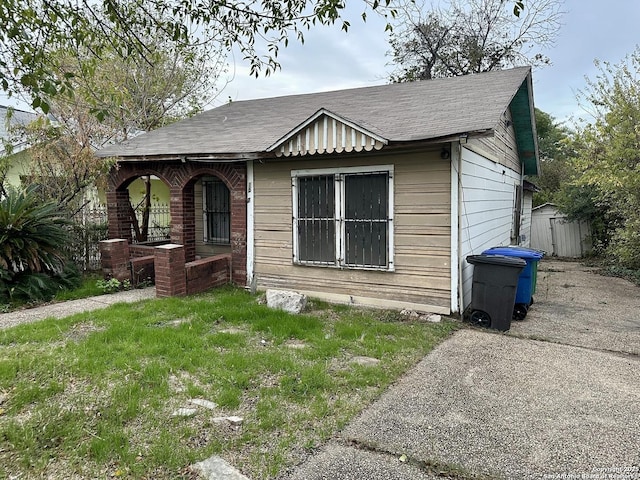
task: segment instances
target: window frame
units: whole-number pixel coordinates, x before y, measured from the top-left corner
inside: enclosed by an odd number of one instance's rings
[[[395,271],[394,254],[395,250],[394,239],[394,166],[386,164],[363,166],[291,170],[292,202],[292,243],[293,247],[292,256],[293,265],[313,266],[354,270]],[[386,174],[388,183],[387,188],[387,241],[386,250],[387,260],[386,265],[354,265],[346,263],[346,224],[345,219],[346,205],[345,184],[344,177],[350,175],[372,175],[375,174]],[[299,234],[298,229],[298,197],[299,191],[298,178],[311,176],[333,176],[334,187],[335,261],[331,262],[300,260],[299,256],[300,252],[298,241]]]
[[[203,230],[203,243],[210,245],[231,245],[231,191],[224,181],[217,177],[211,176],[209,177],[204,177],[201,179],[202,191],[202,208]],[[211,184],[214,183],[219,183],[225,187],[228,196],[227,201],[228,211],[222,212],[210,211],[207,204],[207,184]],[[220,237],[211,237],[209,230],[208,214],[226,214],[228,217],[228,229],[229,233],[228,238]]]

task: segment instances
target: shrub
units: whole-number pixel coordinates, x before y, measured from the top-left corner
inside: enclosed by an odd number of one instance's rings
[[[53,294],[61,286],[75,284],[79,277],[76,270],[67,264],[64,247],[69,241],[69,236],[64,227],[68,222],[55,203],[47,202],[41,203],[36,194],[37,187],[32,186],[24,190],[11,190],[0,202],[0,296],[10,300],[17,298],[28,300],[43,299]]]

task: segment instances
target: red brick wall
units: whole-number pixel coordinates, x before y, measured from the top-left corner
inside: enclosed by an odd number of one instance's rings
[[[101,261],[103,273],[105,278],[115,278],[120,281],[131,280],[131,273],[129,267],[129,245],[127,239],[112,239],[110,240],[100,241],[99,245],[101,256]]]
[[[156,297],[182,296],[186,295],[185,254],[185,248],[181,245],[169,244],[155,248],[155,255]]]
[[[242,162],[231,163],[175,162],[139,161],[141,162],[122,162],[110,173],[108,194],[109,236],[113,238],[125,238],[131,242],[131,229],[130,225],[127,187],[135,178],[150,174],[157,176],[170,186],[171,232],[171,243],[184,246],[185,261],[195,260],[195,213],[193,188],[196,180],[205,175],[213,175],[225,182],[231,193],[231,262],[232,282],[245,287],[247,281],[246,262],[247,249],[246,212],[247,191],[246,182],[246,164]],[[156,268],[156,279],[159,274]]]
[[[230,279],[229,274],[231,259],[231,255],[225,254],[193,261],[186,264],[185,268],[186,272],[187,292],[189,294],[201,293],[215,287],[224,285],[229,283]]]
[[[149,256],[141,256],[130,259],[131,271],[131,281],[133,286],[137,286],[144,282],[155,283],[155,258],[154,254]]]

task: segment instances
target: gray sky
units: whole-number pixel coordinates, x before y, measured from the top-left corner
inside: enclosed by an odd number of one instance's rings
[[[233,78],[216,100],[216,105],[226,102],[229,97],[237,100],[365,86],[386,83],[391,67],[386,53],[389,49],[387,36],[384,30],[385,22],[370,12],[366,24],[359,19],[363,2],[349,2],[351,28],[346,34],[337,27],[318,28],[306,33],[304,46],[293,42],[278,56],[283,69],[268,78],[255,79],[248,76],[248,70],[237,61]],[[534,70],[534,100],[537,107],[561,120],[584,115],[576,100],[576,92],[585,87],[585,76],[594,80],[598,72],[594,67],[594,59],[618,63],[627,55],[633,52],[640,39],[637,33],[640,20],[640,2],[625,0],[565,0],[563,25],[554,47],[545,52],[553,65]]]
[[[386,53],[389,49],[387,35],[384,31],[385,21],[369,11],[367,23],[363,23],[360,17],[365,3],[349,0],[347,17],[352,26],[347,34],[338,27],[317,27],[306,33],[304,46],[292,40],[287,48],[282,48],[279,57],[282,68],[269,77],[256,79],[249,75],[248,67],[242,62],[242,56],[237,53],[227,76],[228,83],[212,106],[220,105],[229,99],[238,100],[366,86],[386,83],[391,69]],[[563,25],[554,47],[545,52],[551,59],[552,65],[534,70],[534,100],[537,107],[562,120],[583,114],[575,98],[576,92],[585,87],[585,76],[594,79],[598,73],[593,64],[594,59],[618,63],[640,43],[637,27],[640,17],[640,2],[632,0],[565,0]],[[0,94],[0,104],[7,104],[6,97]]]

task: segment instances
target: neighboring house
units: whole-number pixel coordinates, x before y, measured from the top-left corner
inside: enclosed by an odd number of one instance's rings
[[[567,217],[559,211],[557,206],[551,203],[547,203],[534,208],[532,212],[532,226],[531,247],[544,251],[549,255],[561,257],[582,257],[592,251],[590,222],[585,221],[569,221]]]
[[[14,187],[20,187],[30,175],[30,166],[29,145],[10,131],[10,127],[27,125],[38,118],[38,114],[0,105],[0,159],[10,152],[5,152],[5,141],[11,142],[11,153],[7,158],[7,166],[0,164],[0,178],[5,184]],[[165,218],[169,216],[156,213],[162,211],[169,202],[169,188],[155,177],[151,177],[152,209],[153,214],[149,225],[157,230],[161,230],[168,226]],[[85,193],[85,197],[92,210],[99,209],[100,205],[104,205],[106,198],[105,193],[96,188],[91,188]],[[132,206],[136,206],[141,203],[146,189],[142,179],[137,179],[129,188]]]
[[[0,179],[7,185],[18,187],[21,183],[21,177],[25,173],[29,158],[26,150],[30,146],[22,140],[18,138],[10,131],[12,127],[26,125],[38,118],[37,114],[5,106],[0,105],[0,158],[7,158],[8,162],[7,165],[0,165]],[[5,149],[5,142],[9,142],[11,146],[10,150]]]
[[[231,279],[237,284],[255,287],[294,290],[332,301],[392,308],[410,308],[441,313],[461,312],[470,301],[472,268],[464,259],[489,247],[520,242],[524,219],[530,221],[530,204],[523,199],[523,177],[539,173],[539,169],[530,68],[515,69],[459,77],[302,95],[233,102],[100,151],[99,156],[118,158],[118,168],[111,172],[108,196],[110,238],[130,239],[130,228],[123,214],[128,185],[141,175],[154,174],[169,186],[171,201],[171,243],[183,245],[186,262],[220,253],[231,256]]]

